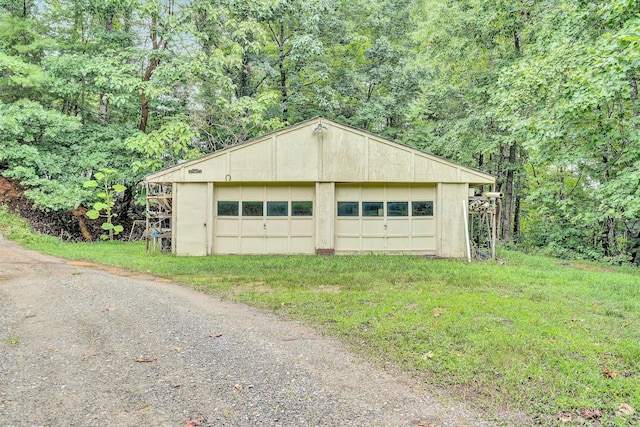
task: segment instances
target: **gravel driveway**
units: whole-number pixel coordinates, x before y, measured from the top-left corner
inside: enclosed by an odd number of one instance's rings
[[[490,423],[477,419],[470,410],[455,404],[439,401],[413,387],[411,381],[399,379],[377,370],[348,353],[336,341],[320,336],[307,327],[243,305],[228,303],[175,284],[135,274],[113,273],[105,269],[70,262],[24,249],[0,237],[0,426],[416,426],[486,426]]]

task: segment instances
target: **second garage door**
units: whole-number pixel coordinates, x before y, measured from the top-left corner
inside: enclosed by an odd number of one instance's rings
[[[291,254],[315,254],[314,226],[314,213],[315,185],[240,185],[218,184],[215,189],[214,218],[214,252],[224,254],[263,254],[272,253]]]
[[[370,252],[436,254],[436,227],[434,215],[434,203],[436,191],[434,186],[390,185],[368,185],[336,184],[336,231],[335,246],[336,252]]]

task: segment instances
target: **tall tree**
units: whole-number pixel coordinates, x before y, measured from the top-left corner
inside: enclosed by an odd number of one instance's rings
[[[490,171],[498,176],[499,190],[505,193],[500,220],[500,234],[503,239],[510,240],[515,230],[519,230],[518,215],[522,171],[521,167],[526,157],[521,139],[512,131],[508,112],[499,109],[500,99],[495,98],[496,86],[502,72],[519,60],[529,42],[533,2],[528,0],[510,0],[487,2],[477,0],[455,1],[425,0],[420,11],[424,24],[414,35],[421,45],[420,61],[428,67],[431,78],[423,84],[421,99],[414,104],[411,116],[414,126],[406,137],[408,141],[464,163]]]
[[[561,230],[546,235],[558,241],[565,231],[564,241],[571,241],[567,249],[592,256],[597,253],[610,257],[622,256],[634,249],[624,243],[638,238],[639,206],[634,195],[638,193],[638,159],[640,155],[637,87],[640,70],[640,58],[638,48],[638,32],[640,22],[634,2],[619,1],[603,4],[565,1],[559,11],[540,5],[535,40],[526,56],[505,73],[501,81],[500,97],[506,111],[510,112],[513,125],[519,131],[534,155],[531,164],[536,173],[535,190],[530,192],[527,209],[534,210],[537,204],[549,206],[545,215],[537,216],[536,229],[543,230],[555,226]],[[553,242],[562,247],[563,243]]]
[[[332,0],[276,0],[260,11],[256,18],[261,25],[268,41],[262,52],[264,60],[263,76],[259,78],[272,87],[276,88],[279,94],[279,111],[281,119],[286,122],[294,122],[304,118],[298,112],[310,99],[310,91],[321,83],[327,76],[327,66],[323,59],[325,48],[323,35],[330,33],[334,24],[335,4]]]

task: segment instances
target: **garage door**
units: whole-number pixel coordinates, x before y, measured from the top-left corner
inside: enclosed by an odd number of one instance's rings
[[[336,184],[336,233],[335,248],[337,252],[375,252],[436,254],[436,227],[434,215],[434,203],[436,191],[434,186],[413,186]]]
[[[214,237],[214,252],[224,254],[315,254],[314,228],[315,230],[314,215],[315,185],[222,185],[218,184],[215,188],[214,216],[215,220]]]

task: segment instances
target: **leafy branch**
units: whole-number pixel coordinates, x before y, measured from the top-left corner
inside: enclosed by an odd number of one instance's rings
[[[96,196],[102,200],[93,204],[93,208],[86,213],[87,217],[91,219],[105,218],[106,220],[100,227],[108,233],[101,234],[101,239],[113,241],[113,237],[123,231],[123,226],[114,224],[113,219],[117,216],[113,212],[113,208],[118,193],[123,193],[126,189],[125,185],[113,183],[113,176],[117,171],[114,169],[103,168],[99,170],[101,171],[94,174],[94,179],[84,182],[83,188],[94,188],[96,192]]]

